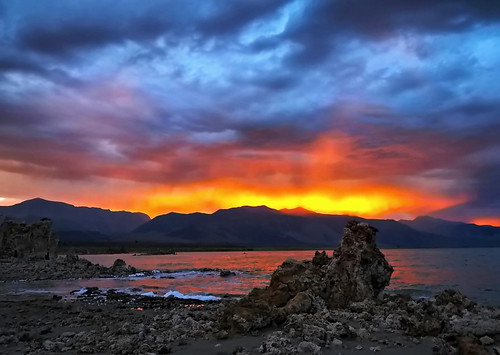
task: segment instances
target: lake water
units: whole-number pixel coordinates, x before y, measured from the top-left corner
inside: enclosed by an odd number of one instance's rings
[[[131,254],[101,255],[86,255],[82,257],[96,263],[110,267],[117,258],[124,259],[126,263],[145,270],[158,270],[162,272],[149,277],[137,276],[111,279],[67,280],[5,283],[0,286],[0,293],[15,293],[46,292],[64,294],[81,287],[96,286],[103,289],[115,289],[137,293],[152,292],[160,296],[169,291],[177,291],[182,293],[209,294],[219,295],[226,294],[247,294],[252,288],[266,286],[274,269],[288,258],[294,258],[299,260],[312,258],[314,251],[249,251],[245,252],[191,252],[157,256],[135,256]],[[453,288],[461,291],[471,298],[490,305],[500,305],[500,248],[476,248],[474,249],[394,249],[382,250],[389,262],[395,268],[388,291],[394,291],[408,293],[416,297],[428,297],[445,288]],[[202,268],[223,269],[235,271],[236,275],[222,279],[217,271],[198,271]],[[327,252],[332,256],[332,251]]]

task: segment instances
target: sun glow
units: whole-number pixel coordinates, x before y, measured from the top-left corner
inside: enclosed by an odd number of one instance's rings
[[[488,225],[500,227],[500,217],[478,217],[471,220],[470,223],[473,223],[479,225]]]
[[[345,214],[358,215],[366,217],[382,217],[396,214],[400,212],[419,214],[432,210],[446,207],[457,203],[458,199],[431,197],[417,192],[388,187],[340,188],[335,188],[328,186],[309,188],[270,188],[243,186],[237,183],[228,181],[214,181],[209,183],[158,190],[148,194],[146,210],[152,216],[171,211],[187,213],[197,211],[210,213],[222,208],[229,208],[246,205],[253,206],[265,205],[275,209],[291,209],[299,206],[315,212],[329,214]]]

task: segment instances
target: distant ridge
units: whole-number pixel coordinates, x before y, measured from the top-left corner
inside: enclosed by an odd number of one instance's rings
[[[92,242],[97,241],[124,242],[138,241],[165,244],[205,245],[284,248],[289,247],[332,248],[337,247],[347,221],[354,219],[368,223],[378,229],[377,240],[378,245],[385,248],[481,247],[500,247],[500,227],[484,226],[459,222],[452,222],[428,216],[417,217],[413,220],[367,219],[355,216],[320,214],[300,207],[292,209],[275,210],[266,206],[245,206],[219,210],[211,214],[203,213],[193,213],[185,214],[172,212],[150,219],[146,214],[121,211],[113,211],[90,207],[78,207],[65,203],[36,198],[9,207],[0,207],[0,215],[32,222],[43,217],[51,218],[60,238],[64,241]]]
[[[378,229],[377,240],[379,246],[387,248],[482,247],[500,246],[500,228],[488,227],[490,234],[485,235],[485,228],[474,225],[465,224],[469,230],[465,234],[463,229],[455,230],[454,234],[443,232],[441,228],[426,227],[431,220],[417,218],[415,227],[411,221],[400,221],[380,219],[366,219],[354,216],[320,214],[301,208],[279,211],[263,206],[254,207],[245,206],[229,209],[219,210],[211,214],[169,214],[158,216],[137,228],[134,233],[138,237],[157,242],[197,244],[236,245],[252,247],[319,247],[332,248],[337,246],[341,238],[344,227],[349,220],[355,219],[369,223]],[[442,221],[454,226],[455,222]]]
[[[291,215],[302,216],[315,215],[319,214],[319,213],[312,211],[306,209],[301,207],[295,207],[297,208],[289,209],[280,209],[279,211],[285,214]]]
[[[445,237],[451,240],[460,239],[460,246],[464,247],[485,246],[483,247],[499,246],[498,241],[500,237],[500,227],[497,227],[485,225],[478,225],[469,223],[449,221],[429,216],[421,216],[411,220],[401,220],[400,222],[407,225],[416,230],[423,232],[431,232]]]
[[[0,214],[11,218],[25,221],[31,223],[45,217],[50,218],[53,222],[54,229],[58,232],[59,238],[63,241],[81,240],[90,241],[103,241],[110,240],[111,235],[130,232],[142,224],[150,220],[149,216],[143,213],[135,213],[124,211],[112,211],[104,209],[92,207],[77,207],[73,205],[61,202],[47,200],[40,198],[35,198],[10,206],[0,206]]]

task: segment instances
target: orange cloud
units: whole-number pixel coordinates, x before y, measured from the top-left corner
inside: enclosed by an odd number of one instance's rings
[[[278,129],[241,131],[239,139],[209,144],[190,140],[190,136],[172,135],[157,141],[147,139],[147,135],[138,137],[104,135],[95,141],[73,139],[73,144],[43,139],[35,141],[40,148],[34,155],[32,148],[33,141],[11,141],[18,146],[18,160],[5,152],[8,158],[0,159],[0,182],[6,182],[0,188],[0,196],[21,200],[38,196],[80,205],[91,205],[105,208],[139,210],[154,216],[172,211],[183,212],[212,212],[218,209],[247,205],[265,205],[276,209],[301,207],[321,213],[348,214],[370,217],[412,217],[466,202],[467,196],[448,193],[449,175],[433,176],[422,174],[446,163],[456,154],[449,149],[462,149],[465,144],[452,144],[447,137],[436,137],[433,133],[421,132],[416,136],[405,136],[405,132],[400,132],[395,141],[385,142],[388,133],[372,127],[375,144],[368,144],[359,137],[349,135],[332,129],[316,136],[304,134],[308,139],[286,139],[300,133],[290,129]],[[128,93],[109,89],[119,102],[129,100]],[[12,175],[26,176],[22,184]],[[97,131],[106,132],[106,127],[102,127]]]

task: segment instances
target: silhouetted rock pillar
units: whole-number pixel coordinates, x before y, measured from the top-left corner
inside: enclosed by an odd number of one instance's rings
[[[56,256],[58,241],[52,229],[52,224],[51,220],[45,218],[32,224],[28,224],[21,222],[0,218],[0,258],[37,259],[54,259]]]
[[[349,221],[344,229],[344,234],[340,246],[335,250],[333,259],[329,265],[326,274],[327,295],[326,299],[328,307],[343,307],[352,302],[367,300],[375,300],[379,298],[385,287],[389,285],[390,279],[394,268],[387,262],[384,256],[377,247],[375,243],[375,237],[377,230],[365,223],[360,223],[356,221]]]

